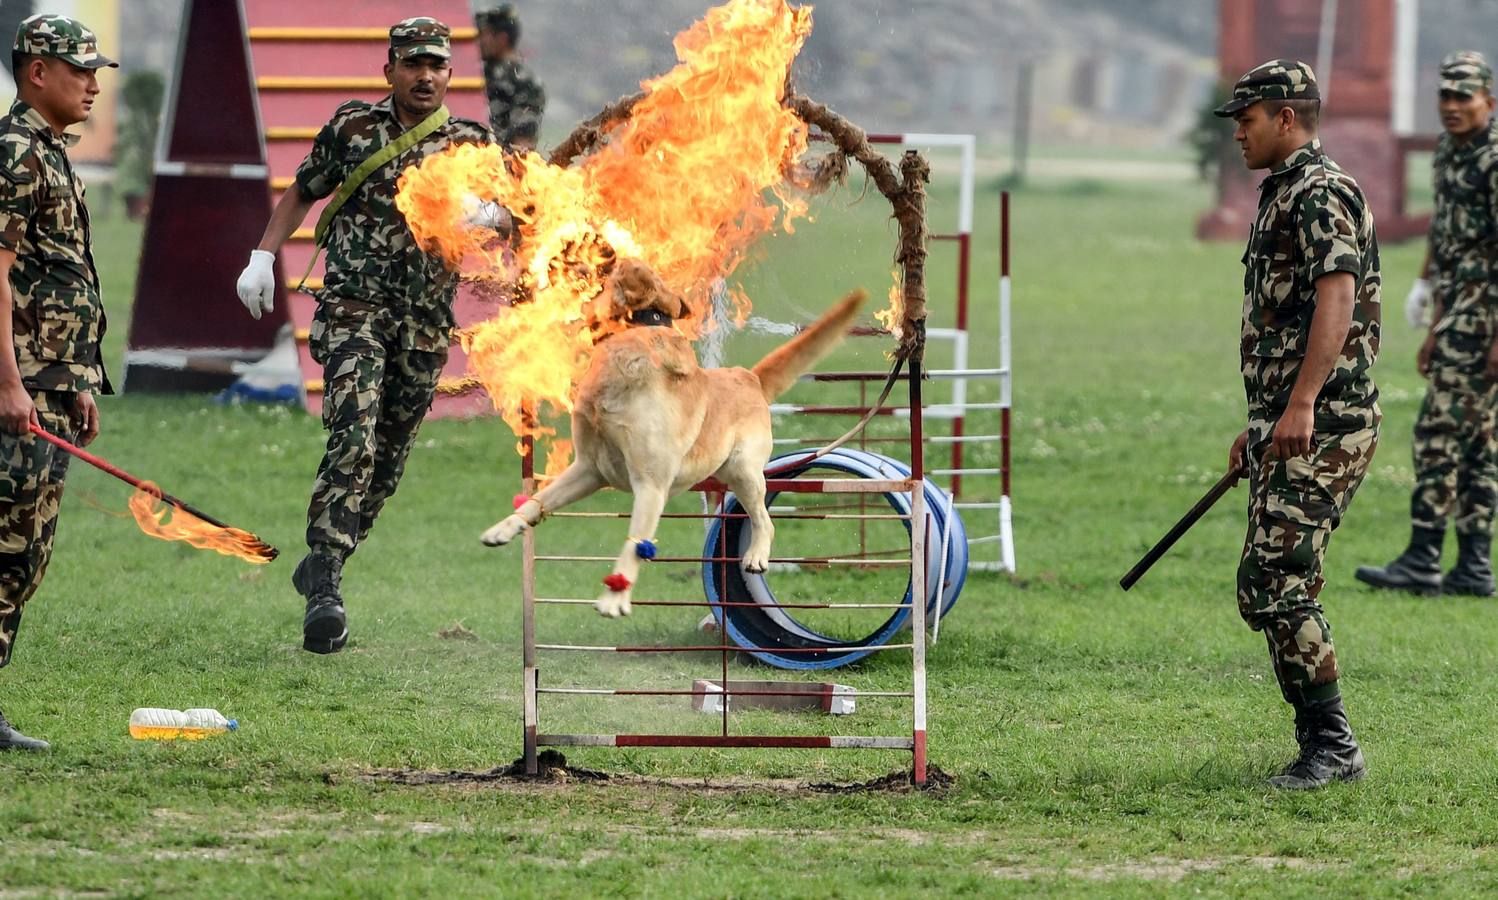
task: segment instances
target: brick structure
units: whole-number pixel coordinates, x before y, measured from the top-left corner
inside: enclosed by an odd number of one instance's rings
[[[1405,215],[1405,158],[1407,153],[1430,143],[1421,139],[1399,139],[1392,127],[1395,17],[1394,0],[1340,0],[1329,72],[1316,71],[1325,95],[1320,133],[1329,154],[1360,182],[1366,192],[1381,237],[1394,240],[1424,233],[1429,217]],[[1219,0],[1220,29],[1219,64],[1221,78],[1229,84],[1260,62],[1276,58],[1296,58],[1316,65],[1323,4],[1306,0]],[[1246,236],[1257,206],[1257,187],[1263,173],[1246,171],[1234,145],[1225,155],[1218,177],[1218,206],[1198,219],[1197,236],[1204,239],[1241,239]]]

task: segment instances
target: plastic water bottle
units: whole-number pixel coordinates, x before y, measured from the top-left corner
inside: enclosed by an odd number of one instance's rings
[[[130,736],[139,740],[198,740],[237,729],[237,720],[227,719],[214,709],[196,708],[182,711],[156,708],[137,708],[132,713],[129,725]]]

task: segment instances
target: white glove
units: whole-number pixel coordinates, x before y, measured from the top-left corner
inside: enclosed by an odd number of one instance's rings
[[[1427,307],[1431,304],[1432,291],[1430,282],[1424,278],[1416,278],[1405,301],[1405,310],[1408,321],[1412,328],[1418,329],[1424,327]]]
[[[497,201],[483,200],[473,193],[465,193],[460,200],[464,223],[476,227],[484,227],[503,230],[508,228],[511,222],[511,216],[508,210]]]
[[[264,313],[272,310],[276,285],[275,270],[276,254],[266,251],[257,249],[251,251],[250,260],[238,279],[236,287],[239,298],[253,317],[258,321]]]

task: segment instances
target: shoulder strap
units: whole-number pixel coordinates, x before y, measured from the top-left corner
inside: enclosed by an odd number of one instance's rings
[[[392,142],[380,148],[360,163],[340,185],[320,215],[314,231],[315,251],[307,270],[298,286],[298,291],[302,288],[313,269],[324,244],[329,226],[334,216],[371,174],[425,138],[450,119],[450,113],[445,105],[441,105],[427,117],[405,132]]]

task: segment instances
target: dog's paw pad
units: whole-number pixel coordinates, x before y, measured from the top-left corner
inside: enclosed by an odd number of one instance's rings
[[[595,609],[603,616],[613,618],[629,615],[631,611],[631,605],[628,599],[623,598],[612,593],[601,597],[595,602]]]
[[[524,522],[513,516],[498,523],[483,533],[481,540],[484,545],[492,547],[503,546],[513,540],[524,528]]]

